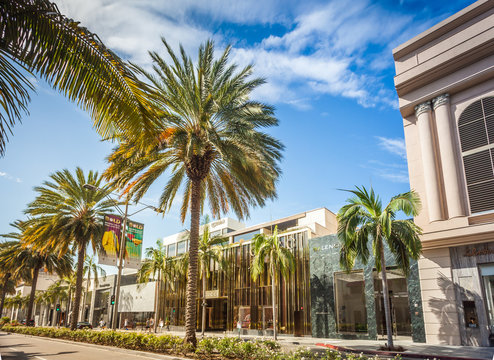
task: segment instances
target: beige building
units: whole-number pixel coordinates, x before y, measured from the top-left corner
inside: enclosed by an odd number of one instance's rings
[[[414,221],[423,228],[423,255],[419,263],[423,306],[427,342],[434,343],[490,346],[494,338],[494,191],[494,0],[480,0],[393,50],[396,70],[395,84],[399,99],[400,111],[403,117],[411,188],[420,194],[424,209]]]

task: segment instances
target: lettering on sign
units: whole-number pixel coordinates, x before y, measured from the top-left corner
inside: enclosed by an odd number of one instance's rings
[[[340,248],[340,244],[339,243],[335,243],[333,244],[327,244],[320,247],[314,248],[314,251],[326,251]]]
[[[219,297],[219,290],[207,290],[205,296],[206,294],[206,298],[215,298]]]
[[[471,257],[485,255],[494,254],[494,249],[482,248],[483,249],[472,248],[471,249],[467,249],[464,255],[466,257]]]

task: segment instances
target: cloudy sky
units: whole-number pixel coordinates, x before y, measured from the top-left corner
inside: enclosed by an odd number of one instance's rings
[[[402,123],[393,84],[394,71],[392,49],[470,4],[473,1],[364,1],[273,0],[253,1],[216,0],[204,1],[180,0],[55,0],[62,12],[98,34],[105,44],[127,60],[149,67],[148,49],[164,53],[161,36],[176,48],[180,43],[194,57],[200,44],[209,38],[214,39],[218,52],[230,43],[233,47],[232,60],[241,65],[255,63],[255,74],[266,78],[268,82],[252,94],[255,98],[274,105],[281,126],[270,131],[286,145],[277,200],[260,209],[252,209],[249,225],[324,206],[336,212],[348,196],[340,190],[358,185],[373,186],[386,201],[390,196],[409,189]],[[9,223],[22,217],[24,207],[34,196],[32,188],[46,179],[50,173],[64,168],[105,169],[105,158],[111,150],[111,144],[102,142],[92,128],[89,116],[40,81],[29,108],[30,112],[14,130],[4,158],[0,158],[0,186],[3,205],[0,211],[0,234],[10,231]],[[145,211],[134,218],[145,223],[145,246],[149,246],[159,237],[171,234],[188,226],[178,221],[178,203],[164,218]],[[161,179],[147,194],[145,202],[155,204],[166,179]]]

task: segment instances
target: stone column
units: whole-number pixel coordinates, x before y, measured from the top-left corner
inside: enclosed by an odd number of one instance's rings
[[[415,113],[417,121],[420,142],[426,194],[429,219],[430,222],[441,220],[443,220],[441,202],[440,183],[437,169],[435,152],[434,139],[432,127],[431,103],[428,101],[415,107]]]
[[[458,160],[456,154],[453,132],[451,127],[453,122],[450,115],[449,98],[449,94],[444,94],[432,100],[436,123],[439,151],[441,162],[444,185],[445,196],[447,205],[448,215],[449,218],[464,216],[464,208],[461,194],[462,190],[460,184],[458,164]]]

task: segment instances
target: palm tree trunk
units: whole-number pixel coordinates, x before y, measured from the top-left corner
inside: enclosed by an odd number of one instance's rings
[[[387,336],[387,340],[388,346],[391,350],[394,346],[393,341],[392,327],[391,320],[389,296],[387,280],[385,259],[384,256],[384,248],[381,239],[380,244],[381,271],[382,280],[383,296],[385,318],[386,322]]]
[[[2,288],[0,303],[0,317],[3,313],[3,311],[6,294],[7,290],[8,282],[10,278],[10,273],[8,273],[5,275],[5,279]]]
[[[84,295],[82,306],[82,308],[81,321],[85,321],[85,312],[87,299],[88,289],[89,291],[90,273],[91,275],[89,267],[88,270],[88,275],[87,279],[86,288]]]
[[[161,270],[158,270],[158,279],[155,289],[155,306],[154,325],[154,333],[156,333],[158,324],[157,325],[158,319],[158,311],[159,307],[158,304],[159,300],[159,296],[160,292],[159,292],[161,280]]]
[[[70,312],[71,303],[72,297],[72,289],[69,283],[69,290],[67,299],[66,310],[66,315],[64,321],[64,323],[65,327],[68,323],[68,315]]]
[[[79,246],[78,254],[78,258],[76,278],[76,285],[74,303],[72,312],[71,325],[71,330],[75,330],[77,326],[78,314],[80,306],[82,291],[83,270],[84,264],[85,253],[86,243],[82,242]]]
[[[40,267],[41,266],[35,266],[33,270],[33,275],[32,279],[31,290],[28,305],[26,317],[26,326],[31,319],[33,310],[34,298],[35,300],[35,294],[37,283]]]
[[[202,337],[206,336],[205,335],[205,331],[206,313],[206,275],[205,264],[203,264],[204,268],[202,276],[203,276],[203,284],[202,309]]]
[[[185,337],[185,342],[192,344],[195,348],[197,341],[196,337],[197,319],[197,289],[198,255],[198,243],[200,218],[201,196],[201,179],[191,179],[191,217],[189,253],[189,259],[188,274],[186,290],[186,311],[185,326],[186,330]]]
[[[276,294],[275,273],[274,264],[272,260],[271,262],[271,266],[272,286],[272,291],[273,319],[273,333],[274,339],[276,342],[277,338],[277,327],[276,298]]]

